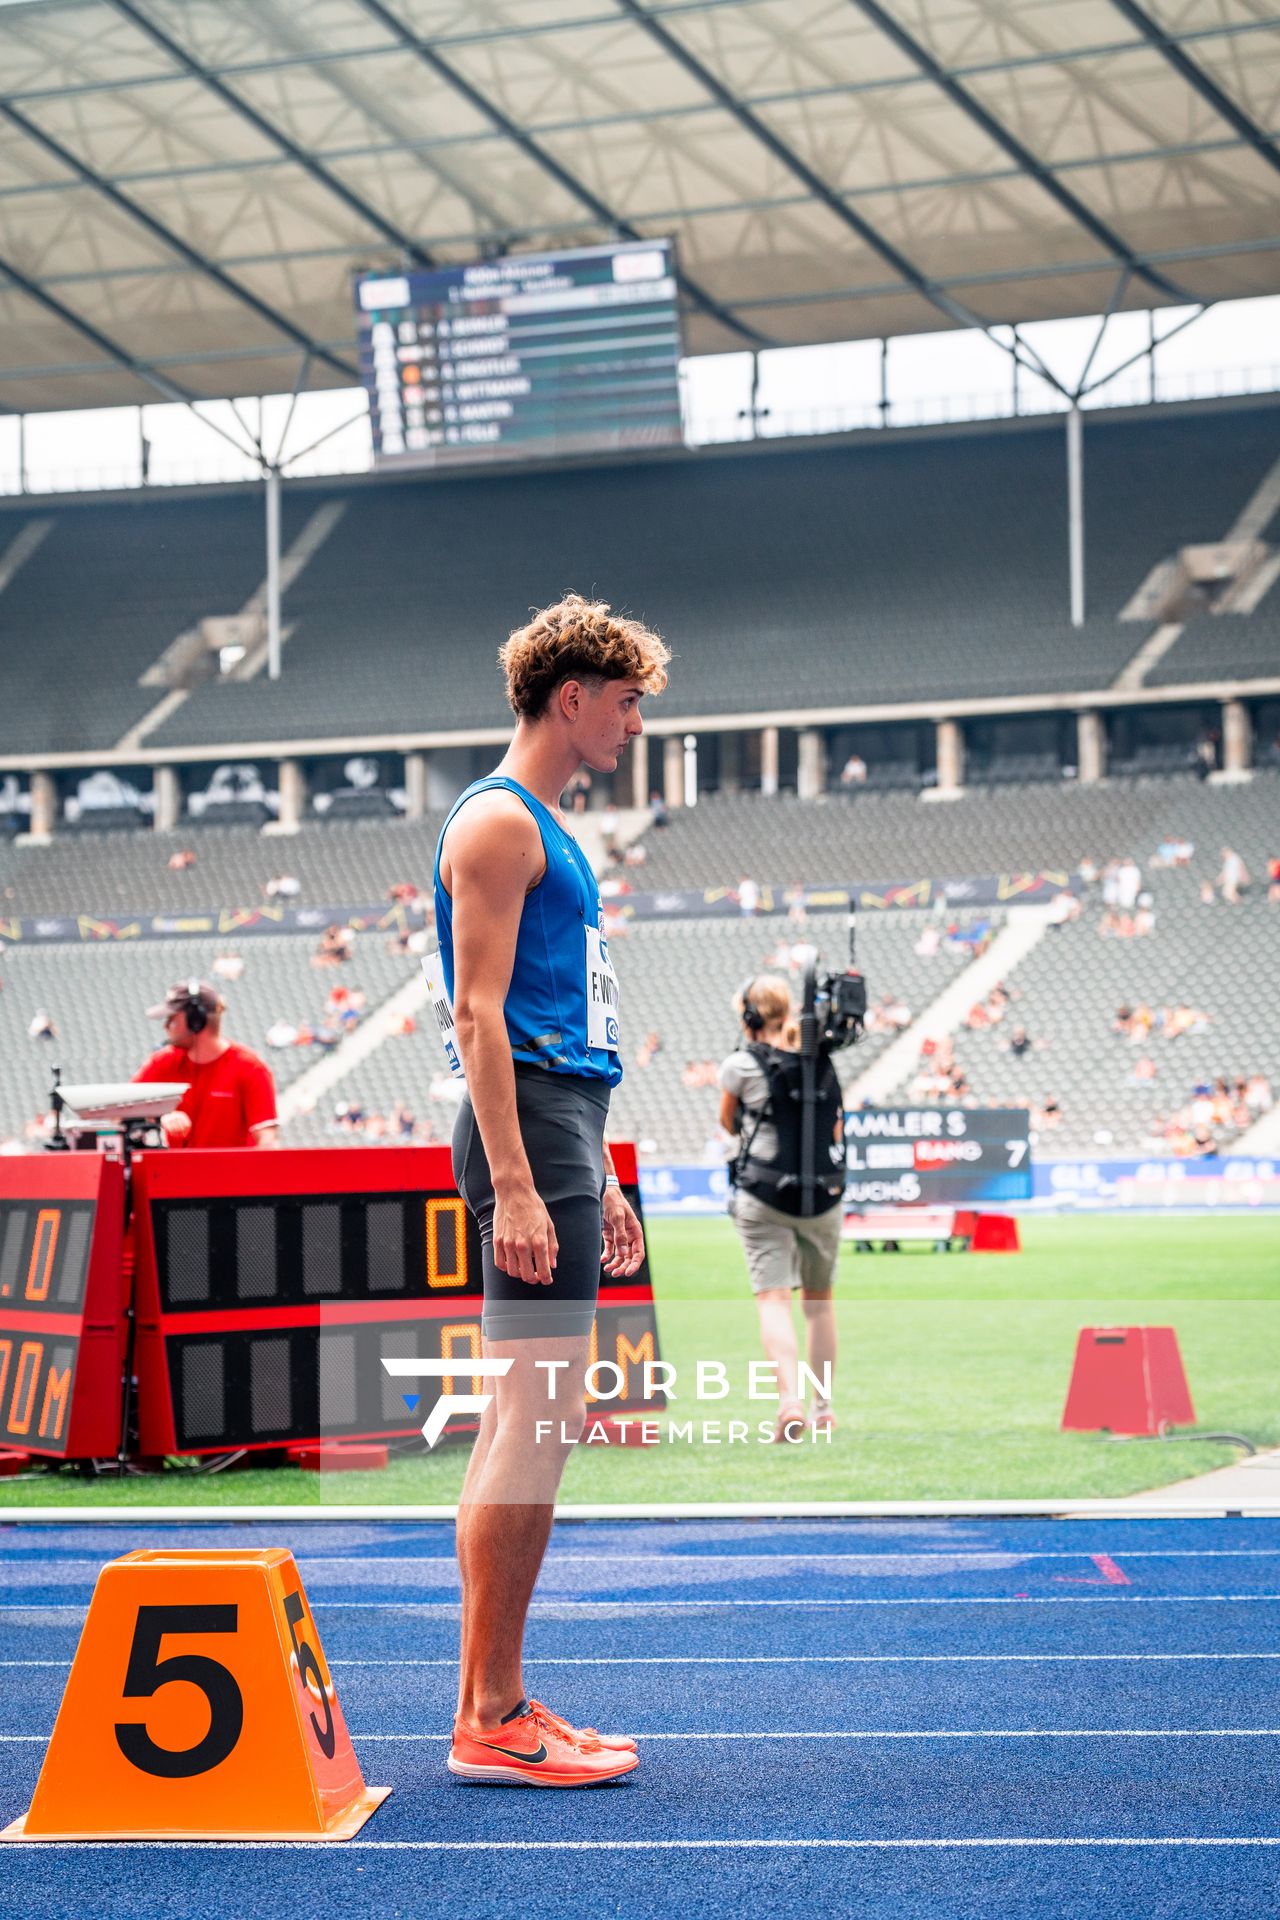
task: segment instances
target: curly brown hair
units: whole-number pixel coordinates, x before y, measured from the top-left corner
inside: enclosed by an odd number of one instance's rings
[[[602,680],[632,679],[643,683],[646,692],[660,693],[667,684],[666,664],[672,656],[659,635],[634,619],[614,614],[606,602],[590,602],[577,593],[567,593],[559,602],[536,613],[527,625],[514,631],[499,651],[499,660],[506,676],[509,704],[521,718],[536,719],[544,713],[554,689],[567,679]]]

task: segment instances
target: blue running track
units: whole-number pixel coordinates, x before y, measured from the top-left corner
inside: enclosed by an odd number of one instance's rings
[[[135,1546],[288,1546],[294,1551],[366,1778],[395,1791],[348,1846],[53,1846],[0,1848],[0,1916],[222,1920],[503,1915],[515,1920],[731,1920],[852,1915],[961,1920],[974,1915],[1213,1920],[1280,1914],[1280,1520],[727,1520],[560,1524],[529,1618],[527,1685],[569,1719],[638,1735],[643,1760],[629,1780],[584,1793],[466,1787],[444,1771],[454,1692],[457,1594],[450,1527],[423,1522],[0,1526],[0,1826],[27,1807],[98,1567]]]

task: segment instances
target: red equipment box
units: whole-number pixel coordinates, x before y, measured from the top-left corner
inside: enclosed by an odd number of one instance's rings
[[[114,1455],[119,1447],[126,1329],[123,1260],[124,1179],[122,1165],[99,1154],[65,1154],[0,1158],[0,1443],[41,1457],[86,1458]]]

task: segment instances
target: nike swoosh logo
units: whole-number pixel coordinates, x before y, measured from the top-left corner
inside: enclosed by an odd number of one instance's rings
[[[510,1749],[491,1743],[481,1743],[499,1753],[511,1758],[533,1764],[540,1763],[548,1757],[545,1744],[540,1742],[538,1750],[531,1752]]]

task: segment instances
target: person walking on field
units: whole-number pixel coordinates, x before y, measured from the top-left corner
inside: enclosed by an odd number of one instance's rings
[[[457,1186],[480,1231],[484,1280],[483,1353],[508,1368],[493,1380],[460,1497],[457,1530],[462,1602],[459,1695],[448,1768],[464,1780],[574,1787],[614,1779],[638,1765],[634,1739],[576,1728],[524,1692],[522,1649],[527,1609],[550,1534],[556,1489],[585,1417],[585,1374],[601,1267],[614,1278],[634,1275],[644,1259],[643,1230],[620,1190],[604,1138],[610,1091],[621,1078],[618,989],[603,932],[603,911],[593,871],[556,807],[578,769],[610,775],[629,741],[642,734],[641,699],[665,687],[668,649],[655,632],[572,594],[511,635],[499,654],[517,729],[496,772],[466,789],[446,820],[435,859],[435,902],[442,984],[433,988],[437,1018],[454,1045],[467,1081],[452,1140]]]
[[[837,1344],[833,1291],[840,1247],[844,1182],[843,1105],[839,1082],[828,1055],[818,1062],[816,1096],[817,1174],[812,1214],[803,1216],[799,1116],[799,1030],[790,985],[780,976],[764,975],[749,982],[735,1002],[742,1027],[742,1044],[720,1065],[720,1126],[740,1143],[732,1174],[731,1215],[742,1243],[758,1308],[763,1348],[777,1375],[779,1403],[773,1439],[798,1441],[805,1433],[806,1413],[798,1382],[798,1350],[793,1314],[794,1289],[799,1288],[806,1325],[807,1368],[821,1385],[808,1420],[815,1434],[829,1434],[834,1427],[830,1396]]]

